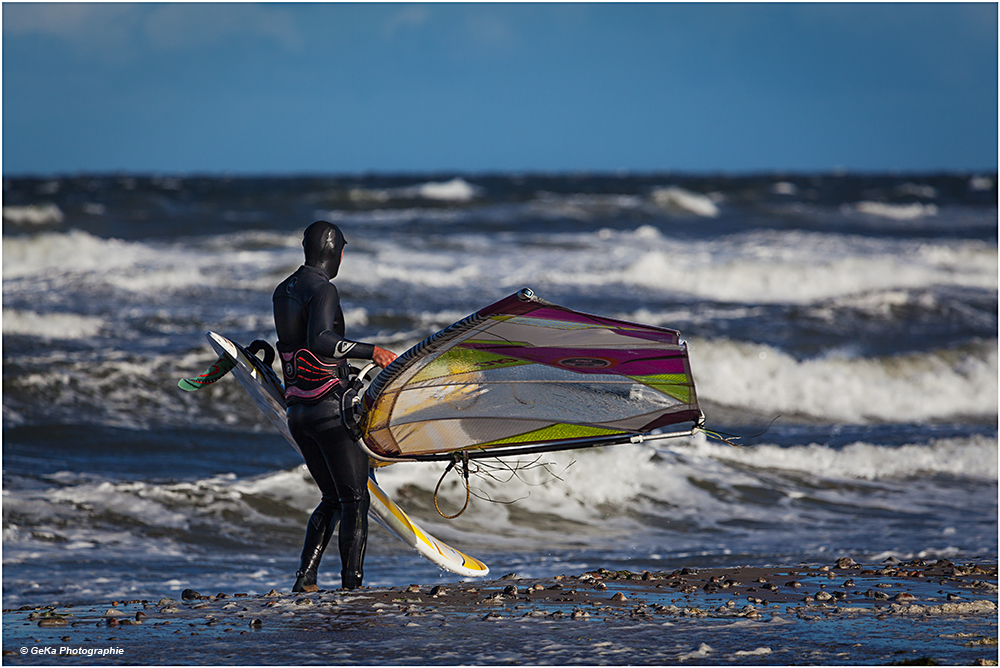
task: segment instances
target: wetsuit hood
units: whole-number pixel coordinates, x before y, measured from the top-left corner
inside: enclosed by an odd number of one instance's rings
[[[326,221],[316,221],[306,228],[303,238],[303,245],[306,266],[315,267],[325,272],[331,279],[337,275],[341,261],[343,249],[347,242],[341,230],[335,225]]]

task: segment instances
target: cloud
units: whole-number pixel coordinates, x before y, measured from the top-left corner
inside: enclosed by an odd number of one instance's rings
[[[420,28],[427,23],[429,16],[429,11],[427,7],[422,5],[409,5],[398,11],[393,13],[388,19],[383,27],[382,34],[383,38],[389,40],[393,39],[400,30]]]
[[[89,54],[120,55],[144,47],[159,51],[171,51],[209,48],[249,39],[269,41],[286,50],[296,51],[302,48],[304,40],[291,13],[279,7],[237,3],[196,3],[159,4],[107,3],[4,3],[3,8],[3,33],[5,37],[39,35],[62,41],[78,51]]]
[[[476,11],[465,19],[464,24],[468,38],[474,44],[488,48],[496,48],[511,47],[516,44],[515,33],[506,19],[491,11]]]
[[[390,13],[384,12],[380,8],[396,7],[391,5],[374,5],[381,20],[381,38],[388,43],[411,35],[430,48],[439,49],[446,46],[467,53],[493,53],[510,51],[518,46],[518,36],[510,20],[524,13],[521,7],[486,7],[476,3],[466,4],[461,3],[451,4],[429,6],[423,5],[406,5]]]
[[[259,39],[273,42],[287,50],[296,51],[302,48],[304,40],[291,14],[281,9],[255,4],[180,3],[176,4],[157,5],[144,22],[144,33],[152,47],[161,50],[173,50],[211,47],[234,40]]]
[[[67,43],[78,50],[87,51],[104,51],[119,48],[128,43],[141,21],[140,6],[123,3],[4,3],[3,8],[3,33],[5,37],[12,37],[36,35],[48,37]]]

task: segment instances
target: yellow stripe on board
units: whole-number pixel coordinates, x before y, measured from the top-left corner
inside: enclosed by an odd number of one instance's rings
[[[439,555],[448,560],[452,560],[451,555],[442,550],[441,545],[437,540],[427,535],[406,516],[401,509],[385,495],[383,491],[375,485],[369,485],[369,492],[375,495],[379,500],[406,528],[410,530],[419,541],[425,545],[433,548]],[[489,570],[484,563],[463,553],[457,549],[448,547],[463,559],[463,566],[472,568],[473,566],[478,570]]]

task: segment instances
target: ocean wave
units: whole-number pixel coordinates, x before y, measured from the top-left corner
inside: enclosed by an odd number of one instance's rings
[[[633,260],[624,267],[590,279],[602,282],[615,278],[623,283],[649,288],[669,289],[680,293],[719,301],[769,303],[802,303],[877,290],[947,285],[992,289],[997,288],[997,254],[995,245],[973,242],[930,246],[909,243],[887,244],[878,249],[869,243],[856,244],[847,239],[826,236],[826,248],[814,246],[822,239],[793,239],[801,234],[729,239],[728,244],[692,244],[688,246],[660,242],[646,234],[645,241],[650,242],[644,250],[637,249]],[[588,278],[577,273],[565,276],[564,283],[583,282]]]
[[[688,337],[694,379],[700,400],[757,415],[785,415],[855,424],[995,417],[998,403],[998,362],[996,340],[973,341],[959,347],[896,355],[864,357],[847,350],[830,350],[818,357],[799,358],[774,346],[722,338]],[[184,353],[119,352],[72,354],[59,350],[37,351],[32,358],[5,366],[4,419],[6,424],[69,423],[85,422],[132,428],[157,425],[183,425],[206,421],[264,431],[271,427],[249,403],[240,386],[228,378],[196,393],[178,392],[175,381],[201,373],[215,358],[200,335],[191,337]],[[425,312],[408,335],[394,327],[378,340],[401,353],[458,312]],[[90,336],[93,330],[104,331],[101,319],[71,320],[77,336]],[[264,313],[241,324],[240,331],[270,331],[270,314]],[[671,325],[664,315],[636,313],[632,319],[655,325]],[[39,330],[62,325],[57,316],[26,321]],[[371,317],[366,309],[353,309],[348,312],[354,327],[359,327]],[[25,321],[15,318],[13,327],[22,333],[30,333]]]
[[[58,205],[51,203],[46,204],[12,205],[6,205],[2,207],[2,217],[4,222],[18,226],[34,227],[50,225],[60,225],[65,219],[65,215]]]
[[[40,313],[10,309],[4,309],[2,316],[2,330],[4,335],[17,335],[32,336],[47,339],[70,339],[89,338],[97,335],[108,325],[103,318],[78,315],[70,313]]]
[[[855,442],[840,448],[832,448],[818,443],[792,447],[763,444],[750,447],[733,447],[704,439],[693,439],[686,445],[699,455],[761,469],[803,473],[829,480],[901,480],[939,474],[986,481],[996,481],[998,477],[997,439],[983,436],[936,439],[926,444],[911,444],[890,447],[864,442]]]
[[[956,286],[997,289],[997,254],[995,244],[971,241],[944,241],[933,244],[906,240],[873,241],[859,237],[801,232],[752,233],[708,241],[682,241],[666,235],[656,226],[645,224],[630,230],[599,229],[594,232],[504,235],[456,234],[449,237],[446,249],[385,241],[375,249],[358,281],[394,281],[437,288],[465,288],[478,283],[484,286],[555,286],[588,290],[619,285],[714,301],[799,304],[868,292],[936,286]],[[345,270],[346,280],[355,280]]]
[[[873,240],[853,236],[789,231],[742,234],[713,240],[687,241],[670,237],[654,225],[644,224],[630,230],[599,229],[593,231],[538,234],[531,231],[497,234],[462,232],[437,240],[370,238],[371,231],[354,238],[337,283],[367,291],[396,286],[416,286],[432,289],[454,288],[478,292],[529,285],[541,290],[547,285],[585,290],[608,287],[637,287],[668,295],[729,302],[803,304],[851,295],[938,286],[952,286],[997,290],[997,245],[979,241],[943,240],[932,244],[917,240]],[[76,230],[64,234],[50,233],[5,239],[3,273],[5,279],[44,277],[52,281],[51,288],[91,289],[97,291],[104,287],[133,292],[183,296],[189,291],[256,290],[266,296],[277,282],[301,263],[300,234],[244,233],[169,244],[104,239]],[[407,218],[407,210],[384,212],[391,219]],[[5,285],[5,296],[17,287]]]
[[[81,423],[136,429],[170,425],[190,425],[202,423],[262,430],[270,427],[265,418],[257,412],[238,384],[228,379],[195,393],[179,391],[176,384],[179,379],[198,375],[217,358],[198,337],[194,348],[182,353],[157,354],[112,350],[102,353],[90,351],[74,354],[58,349],[39,350],[29,359],[5,365],[4,426],[43,424],[76,424]]]
[[[13,280],[43,278],[51,289],[86,290],[101,292],[107,287],[134,293],[165,295],[194,288],[218,290],[259,285],[261,290],[271,290],[284,270],[292,271],[300,261],[300,238],[290,242],[291,235],[248,233],[217,236],[195,242],[162,243],[103,238],[76,229],[63,233],[50,232],[29,236],[5,238],[3,246],[3,278]],[[5,285],[5,294],[16,288]]]
[[[651,193],[651,199],[657,205],[669,211],[680,212],[697,215],[701,217],[714,218],[719,216],[719,208],[712,197],[702,194],[693,192],[677,187],[655,188]]]
[[[15,478],[5,485],[3,515],[5,548],[16,548],[18,553],[34,544],[54,544],[73,551],[105,552],[125,547],[152,555],[184,554],[184,543],[197,545],[231,541],[239,543],[262,533],[290,544],[297,542],[302,524],[317,501],[315,488],[303,473],[305,466],[289,471],[274,472],[259,479],[242,480],[231,474],[222,474],[198,480],[161,483],[138,481],[119,481],[98,475],[60,472],[23,485]]]
[[[982,436],[933,440],[927,443],[890,446],[859,442],[836,448],[823,445],[730,447],[698,436],[650,444],[542,454],[534,460],[507,463],[508,467],[480,468],[490,460],[474,465],[471,485],[474,496],[467,512],[454,521],[443,520],[434,509],[434,490],[445,468],[441,463],[400,464],[378,470],[379,484],[412,516],[445,540],[488,540],[532,551],[554,542],[591,543],[623,538],[635,531],[684,531],[684,522],[697,522],[699,526],[723,525],[735,519],[770,521],[783,512],[801,530],[813,521],[840,522],[845,504],[862,513],[876,508],[911,513],[978,485],[981,490],[995,489],[997,477],[997,440]],[[154,554],[182,554],[188,545],[236,546],[249,540],[254,546],[266,539],[279,549],[295,549],[308,515],[318,500],[318,492],[303,465],[246,478],[225,474],[178,482],[120,481],[94,474],[61,472],[33,481],[12,478],[4,489],[4,563],[20,561],[33,550],[57,546],[73,552],[110,552],[125,547]],[[447,512],[461,507],[465,491],[459,475],[451,474],[440,487],[437,503]],[[553,534],[553,529],[568,533],[562,540]],[[943,475],[954,478],[950,483],[934,477]]]
[[[395,200],[406,200],[421,199],[439,202],[466,203],[482,196],[484,192],[482,188],[472,184],[461,178],[457,177],[443,182],[431,181],[411,186],[381,189],[361,188],[353,188],[348,191],[348,197],[353,202],[365,204],[372,203],[378,204],[391,202]]]
[[[518,218],[540,218],[544,220],[567,220],[580,221],[585,223],[639,210],[644,206],[646,200],[637,195],[576,193],[568,194],[543,191],[536,193],[535,197],[523,206],[504,211],[514,220]]]
[[[396,352],[525,285],[544,298],[594,313],[678,329],[689,341],[694,378],[711,426],[738,432],[786,415],[745,448],[732,448],[702,436],[544,455],[509,469],[474,474],[470,509],[452,522],[434,510],[434,489],[444,464],[399,464],[378,471],[381,486],[432,533],[506,570],[556,572],[564,563],[664,566],[648,559],[795,563],[846,548],[857,554],[996,554],[997,271],[995,174],[917,177],[820,176],[682,177],[661,176],[516,176],[212,179],[82,178],[5,180],[4,296],[4,530],[5,594],[35,605],[77,591],[145,598],[197,584],[233,592],[289,586],[317,490],[291,449],[232,377],[194,393],[177,389],[177,379],[199,374],[217,358],[203,337],[211,329],[241,342],[274,338],[270,291],[302,262],[301,231],[315,212],[342,225],[351,243],[337,282],[351,338],[391,346]],[[380,529],[372,531],[371,580],[396,584],[407,573],[438,574]],[[458,511],[466,495],[460,476],[450,472],[437,499],[445,511]],[[336,557],[325,569],[335,579]]]
[[[448,208],[436,209],[411,208],[381,208],[368,211],[348,211],[336,209],[318,209],[314,211],[313,217],[344,226],[347,234],[349,227],[369,227],[374,226],[383,227],[398,226],[418,222],[438,224],[451,224],[468,222],[468,215],[461,211]]]
[[[994,187],[994,183],[993,179],[985,176],[977,175],[970,178],[967,186],[970,191],[981,192],[992,190]]]
[[[858,237],[794,232],[743,235],[710,241],[682,241],[669,237],[653,225],[642,225],[632,230],[599,229],[594,232],[509,235],[451,234],[445,248],[388,239],[370,249],[360,272],[345,271],[343,280],[369,286],[388,282],[433,288],[468,289],[478,285],[486,289],[557,286],[561,291],[573,287],[586,291],[614,286],[637,287],[669,295],[730,302],[803,304],[825,299],[869,292],[935,286],[958,286],[997,289],[997,254],[995,244],[956,241],[933,244],[894,240],[875,243]]]
[[[444,465],[396,465],[379,472],[381,486],[431,531],[449,540],[473,536],[496,547],[616,544],[620,547],[651,532],[669,533],[672,549],[714,545],[717,538],[735,549],[738,542],[763,530],[771,547],[787,541],[803,550],[801,542],[842,528],[845,515],[904,518],[923,512],[946,528],[965,520],[941,516],[940,510],[965,497],[971,505],[995,503],[997,472],[997,439],[981,437],[946,439],[897,447],[858,442],[838,449],[822,445],[730,447],[698,436],[642,445],[542,454],[536,460],[522,461],[517,474],[496,470],[471,477],[472,501],[465,515],[445,523],[434,511],[434,489]],[[464,498],[464,486],[454,473],[440,486],[438,503],[446,513],[459,510]],[[875,542],[866,537],[850,549],[862,550]],[[873,526],[859,520],[857,528],[862,535]]]
[[[691,339],[689,343],[692,368],[700,399],[769,415],[800,415],[852,424],[868,422],[922,421],[970,416],[993,416],[997,414],[998,396],[998,362],[996,341],[984,341],[959,348],[877,358],[858,358],[833,352],[821,358],[799,360],[771,346],[736,341]]]
[[[700,395],[706,401],[755,412],[805,415],[842,422],[943,419],[997,414],[996,342],[966,344],[995,326],[996,244],[965,240],[872,240],[854,236],[797,232],[748,233],[723,239],[680,241],[651,224],[632,228],[539,234],[529,230],[495,235],[467,232],[433,240],[359,237],[338,280],[352,337],[394,345],[397,352],[495,299],[528,285],[548,299],[550,293],[588,296],[596,312],[648,324],[682,328],[685,338],[699,335],[699,322],[711,327],[692,343],[692,361]],[[173,381],[200,373],[210,361],[202,335],[209,329],[248,340],[273,337],[269,298],[272,287],[300,263],[299,233],[251,232],[172,242],[126,242],[75,231],[4,239],[4,333],[29,337],[103,340],[101,350],[38,352],[30,341],[25,355],[5,354],[4,420],[77,422],[81,419],[123,425],[175,424],[204,415],[232,422],[240,396],[236,385],[222,382],[202,398],[171,396]],[[955,342],[941,335],[909,354],[861,356],[839,324],[847,316],[850,327],[871,326],[870,337],[912,322],[954,320]],[[776,316],[782,327],[830,332],[824,354],[788,346],[727,340],[728,322],[752,321],[761,333]],[[617,315],[618,295],[632,295],[634,285],[645,290],[627,301],[632,309],[646,300],[651,306]],[[760,307],[771,303],[788,306],[776,314]]]
[[[925,204],[917,202],[905,204],[898,204],[879,202],[860,202],[852,206],[845,205],[844,210],[847,214],[854,210],[862,214],[895,220],[914,220],[930,216],[936,216],[939,210],[935,204]]]
[[[482,193],[482,189],[473,185],[461,178],[455,178],[445,182],[427,182],[414,187],[413,190],[422,198],[441,201],[464,202],[472,200]]]
[[[154,258],[156,253],[147,245],[139,242],[128,242],[116,239],[104,239],[79,230],[72,230],[65,233],[50,232],[29,236],[5,237],[3,244],[3,278],[10,278],[51,273],[100,272],[134,264],[138,261]]]

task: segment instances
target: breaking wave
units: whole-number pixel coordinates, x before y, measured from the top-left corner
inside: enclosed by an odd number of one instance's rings
[[[620,446],[568,453],[547,453],[534,462],[521,462],[517,475],[503,469],[471,478],[475,497],[467,514],[453,523],[436,516],[432,496],[444,464],[399,464],[379,470],[379,484],[417,519],[447,540],[487,541],[489,536],[532,538],[531,550],[541,549],[552,539],[552,523],[574,526],[575,540],[620,536],[645,524],[644,532],[660,523],[636,522],[637,514],[649,513],[663,520],[683,517],[709,525],[741,517],[761,519],[774,510],[773,492],[783,496],[787,507],[806,497],[832,503],[848,499],[862,513],[865,504],[886,510],[881,493],[858,497],[849,490],[853,484],[869,485],[872,491],[882,488],[904,499],[909,513],[935,500],[921,497],[935,475],[989,485],[997,480],[997,439],[983,436],[934,440],[927,443],[888,446],[856,441],[838,449],[823,445],[734,447],[709,441],[701,435],[658,445]],[[201,479],[163,483],[117,480],[94,474],[59,472],[38,480],[10,479],[4,491],[4,564],[31,558],[33,550],[55,545],[71,553],[111,552],[125,548],[155,554],[178,553],[185,544],[234,549],[245,541],[270,541],[283,550],[298,544],[303,523],[319,498],[304,465],[247,478],[225,473]],[[441,487],[439,503],[446,509],[461,503],[464,492],[458,477],[449,477]],[[839,513],[832,507],[824,521],[837,521]],[[910,492],[899,486],[909,480]]]
[[[695,339],[691,343],[692,368],[701,399],[732,407],[769,415],[798,415],[845,423],[859,423],[875,421],[922,421],[938,419],[996,415],[998,400],[997,363],[997,341],[984,341],[959,348],[878,358],[859,358],[835,352],[821,358],[799,360],[771,346],[731,341],[703,341]]]

